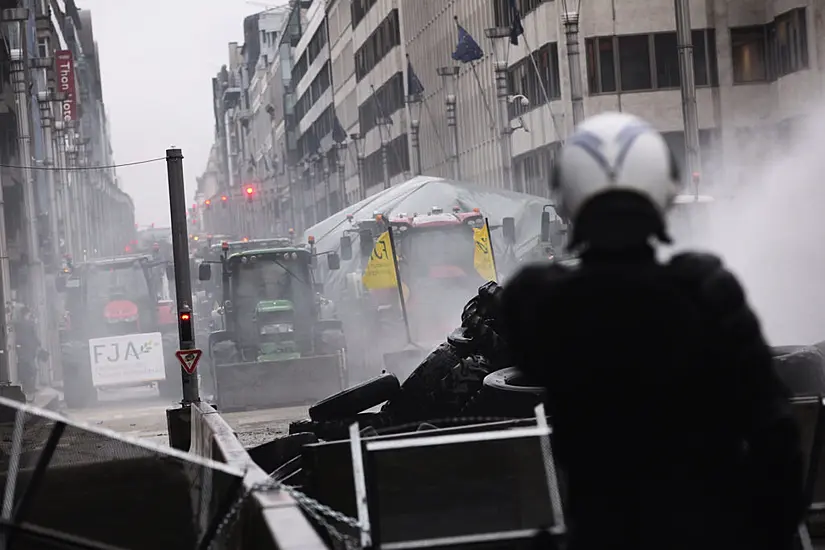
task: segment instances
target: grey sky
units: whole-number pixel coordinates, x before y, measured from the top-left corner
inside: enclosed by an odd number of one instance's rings
[[[211,79],[228,58],[228,41],[243,41],[243,17],[266,8],[257,3],[248,3],[243,0],[145,0],[139,3],[120,0],[78,0],[78,8],[91,10],[95,35],[99,48],[104,99],[109,117],[116,163],[122,163],[165,156],[165,149],[172,145],[183,149],[188,200],[190,204],[196,185],[195,178],[204,171],[214,134],[214,121],[212,107]],[[152,224],[167,225],[169,217],[165,162],[118,169],[118,175],[125,189],[135,200],[137,222],[142,225]]]

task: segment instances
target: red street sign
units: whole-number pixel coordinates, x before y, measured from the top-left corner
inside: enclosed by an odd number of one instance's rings
[[[58,76],[58,90],[66,95],[61,105],[62,117],[64,121],[72,121],[77,119],[76,88],[74,60],[72,52],[68,50],[57,50],[55,54],[56,71]]]
[[[198,349],[192,350],[181,350],[174,352],[183,369],[189,374],[193,374],[197,368],[197,366],[202,355],[202,350]]]

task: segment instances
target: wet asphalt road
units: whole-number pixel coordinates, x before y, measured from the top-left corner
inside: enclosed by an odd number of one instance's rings
[[[63,409],[62,412],[72,419],[163,445],[168,445],[165,411],[171,404],[159,397],[155,388],[139,387],[99,391],[99,402],[94,406],[86,409],[72,410]],[[287,407],[283,408],[244,412],[228,413],[223,416],[235,430],[244,447],[252,447],[287,433],[289,423],[307,417],[307,407]]]

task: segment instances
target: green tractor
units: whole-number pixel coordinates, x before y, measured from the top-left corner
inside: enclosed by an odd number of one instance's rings
[[[225,252],[219,262],[203,262],[198,266],[198,279],[205,282],[211,279],[212,263],[221,264],[221,298],[216,309],[219,329],[210,333],[208,345],[208,368],[204,374],[211,379],[217,408],[225,411],[268,408],[313,402],[345,389],[347,385],[346,352],[342,324],[335,316],[333,304],[321,295],[322,288],[314,282],[313,268],[318,260],[312,248],[296,247]],[[327,253],[327,269],[334,270],[340,269],[340,257],[335,253]]]

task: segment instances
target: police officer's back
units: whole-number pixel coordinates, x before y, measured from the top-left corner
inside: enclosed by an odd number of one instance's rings
[[[801,507],[801,466],[796,428],[790,415],[784,389],[772,370],[770,351],[738,282],[714,256],[695,254],[682,255],[665,264],[656,261],[653,240],[669,242],[663,215],[677,191],[679,171],[663,138],[636,117],[610,113],[587,120],[563,148],[553,182],[559,211],[572,222],[571,247],[580,252],[581,265],[573,269],[557,265],[525,267],[505,288],[502,307],[508,337],[518,365],[546,385],[559,459],[568,479],[572,548],[577,549],[646,548],[783,548],[792,538]]]

